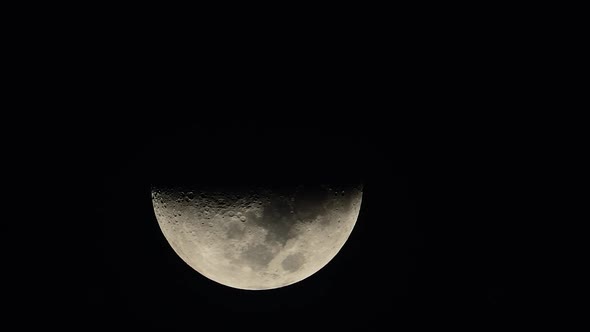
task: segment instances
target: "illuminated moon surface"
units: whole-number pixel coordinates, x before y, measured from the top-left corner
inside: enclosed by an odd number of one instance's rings
[[[348,239],[356,223],[362,199],[362,186],[302,185],[285,188],[262,187],[258,188],[204,188],[152,187],[152,200],[155,214],[164,236],[181,259],[202,275],[218,283],[238,289],[259,290],[279,288],[296,283],[316,273],[334,258]]]

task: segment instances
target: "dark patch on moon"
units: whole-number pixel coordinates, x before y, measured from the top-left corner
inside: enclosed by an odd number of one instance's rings
[[[264,242],[277,243],[284,246],[288,240],[296,236],[291,231],[293,227],[297,222],[297,220],[294,215],[290,213],[291,209],[286,197],[272,197],[269,204],[264,207],[262,217],[254,219],[254,222],[268,231]]]
[[[229,226],[226,234],[229,239],[237,239],[243,237],[245,230],[244,228],[237,224],[230,224]]]
[[[337,209],[345,213],[352,210],[352,204],[355,198],[351,191],[355,188],[348,186],[336,186],[329,189],[322,185],[302,185],[289,187],[275,188],[265,194],[266,198],[262,215],[258,217],[252,214],[246,215],[254,224],[268,231],[264,242],[270,245],[278,244],[283,246],[291,239],[299,235],[292,230],[297,223],[306,223],[319,222],[323,228],[336,222],[335,218],[329,217],[332,211]],[[329,216],[318,220],[317,216]]]
[[[255,212],[249,211],[248,211],[244,213],[244,215],[248,221],[256,221],[258,218]]]
[[[260,244],[248,247],[241,255],[241,259],[254,269],[260,269],[268,266],[269,262],[273,259],[274,255],[271,249],[267,246]]]
[[[324,203],[331,197],[329,192],[319,186],[300,186],[294,196],[293,204],[294,212],[299,219],[303,221],[313,221],[317,216],[325,213]]]
[[[294,272],[298,270],[303,264],[305,260],[303,254],[299,253],[295,253],[288,256],[283,260],[281,266],[282,264],[283,269],[289,272]]]

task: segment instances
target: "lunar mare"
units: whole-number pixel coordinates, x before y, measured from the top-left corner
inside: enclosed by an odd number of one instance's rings
[[[306,185],[286,188],[206,188],[152,187],[152,200],[155,214],[160,227],[169,244],[182,260],[202,275],[216,282],[233,288],[255,290],[279,288],[298,282],[316,273],[333,259],[347,241],[357,221],[362,199],[362,186],[310,186]]]

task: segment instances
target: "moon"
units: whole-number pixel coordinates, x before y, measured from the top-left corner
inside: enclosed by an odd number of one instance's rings
[[[232,187],[200,186],[189,187],[171,186],[152,186],[152,201],[155,214],[161,231],[172,248],[183,261],[203,276],[217,283],[234,288],[249,290],[262,290],[279,288],[302,281],[320,270],[333,259],[344,245],[352,232],[358,217],[362,200],[362,184],[314,185],[305,184],[279,187],[267,186]]]

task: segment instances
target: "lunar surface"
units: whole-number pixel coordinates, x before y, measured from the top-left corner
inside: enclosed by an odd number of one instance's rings
[[[155,214],[160,227],[169,244],[182,260],[202,275],[220,284],[239,289],[258,290],[279,288],[296,283],[316,273],[334,258],[348,239],[356,223],[362,199],[362,185],[301,185],[277,188],[267,186],[258,188],[180,187],[152,187],[152,200]]]

